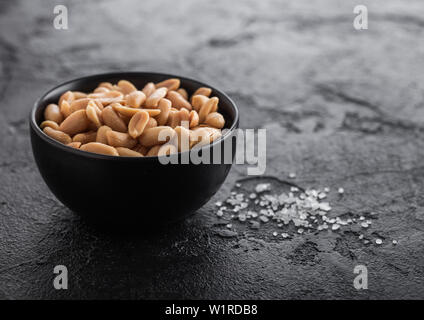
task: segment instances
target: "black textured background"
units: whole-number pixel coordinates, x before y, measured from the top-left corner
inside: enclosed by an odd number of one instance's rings
[[[424,5],[422,1],[360,1],[369,8],[369,31],[355,31],[352,26],[354,1],[323,0],[319,1],[129,1],[117,0],[64,2],[69,8],[69,30],[57,31],[53,27],[55,1],[0,0],[0,299],[41,298],[238,298],[280,299],[287,298],[424,298],[424,198],[423,194],[424,120]],[[40,177],[31,154],[27,118],[35,99],[52,86],[69,79],[90,74],[117,70],[160,71],[184,75],[208,82],[228,93],[240,107],[242,128],[268,128],[267,175],[285,179],[293,170],[298,176],[292,181],[302,187],[345,187],[344,197],[332,195],[333,216],[378,213],[371,228],[365,231],[343,228],[337,232],[307,233],[288,240],[275,240],[267,229],[245,231],[240,224],[234,223],[235,234],[223,233],[213,202],[225,199],[237,180],[246,176],[246,166],[235,166],[217,195],[192,218],[149,237],[145,236],[146,229],[156,229],[153,225],[141,226],[138,236],[109,235],[87,225],[55,199]],[[65,264],[70,272],[69,290],[55,291],[52,285],[54,265]],[[360,292],[353,288],[353,267],[358,264],[368,265],[370,289]],[[361,232],[371,239],[384,238],[382,246],[364,245],[357,237]],[[392,238],[400,241],[396,247],[391,244]]]

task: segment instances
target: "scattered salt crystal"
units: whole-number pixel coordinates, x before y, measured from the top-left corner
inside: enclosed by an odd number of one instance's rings
[[[304,229],[302,228],[300,228],[296,231],[300,234],[302,234],[304,231]]]
[[[320,202],[319,208],[320,206],[320,210],[325,211],[327,212],[331,210],[331,208],[328,202],[322,202],[321,204]]]
[[[292,172],[290,173],[289,174],[289,178],[295,178],[296,177],[296,173]]]
[[[382,239],[376,239],[375,242],[377,245],[381,245],[383,243]]]
[[[274,237],[278,236],[278,233],[277,232],[273,232],[273,236],[276,236]]]
[[[363,228],[368,228],[369,227],[368,223],[364,222],[362,222],[361,225]]]
[[[296,192],[300,190],[296,187],[292,186],[290,189],[291,192]]]
[[[332,230],[338,230],[340,227],[340,225],[336,224],[335,223],[332,227]]]
[[[364,238],[364,235],[361,234],[361,236],[360,234],[358,238],[361,240]]]
[[[232,224],[228,224],[225,226],[229,229],[233,228],[232,227]]]
[[[242,185],[240,183],[236,183],[235,185],[236,187],[240,187]]]
[[[327,196],[326,193],[322,192],[318,194],[318,198],[321,199],[327,198],[325,197]]]
[[[361,216],[360,216],[359,220],[362,220],[360,221],[365,220],[365,217]]]
[[[392,244],[394,245],[397,245],[398,243],[398,241],[396,240],[392,240]]]
[[[255,193],[251,193],[249,196],[250,199],[255,199],[257,197]]]
[[[214,204],[218,207],[221,207],[222,206],[222,202],[220,201],[219,201]]]
[[[338,191],[339,194],[343,194],[344,192],[344,188],[339,188]]]
[[[223,212],[221,211],[219,211],[215,214],[219,217],[222,217],[223,216]]]
[[[330,189],[327,187],[325,187],[324,190],[327,194],[328,193],[330,192]]]

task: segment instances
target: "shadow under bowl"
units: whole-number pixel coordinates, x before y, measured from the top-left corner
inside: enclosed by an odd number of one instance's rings
[[[43,95],[35,104],[30,115],[30,131],[33,154],[42,177],[51,191],[64,205],[99,225],[114,225],[137,226],[146,222],[154,222],[165,224],[176,221],[193,213],[205,204],[218,190],[224,181],[231,167],[231,163],[207,164],[162,164],[157,157],[143,157],[137,158],[108,156],[86,152],[63,145],[43,133],[39,126],[43,119],[44,108],[49,104],[57,102],[61,94],[69,90],[89,92],[95,89],[100,82],[110,82],[115,83],[122,79],[130,80],[137,88],[141,88],[148,82],[157,82],[170,78],[181,78],[181,86],[191,94],[198,88],[203,86],[212,88],[212,95],[219,98],[219,110],[224,116],[228,133],[208,146],[203,147],[202,151],[209,149],[212,157],[215,148],[224,149],[224,140],[233,139],[232,133],[238,126],[238,111],[236,106],[228,96],[207,84],[191,79],[169,74],[142,72],[120,72],[95,75],[71,80],[52,89]],[[235,144],[232,140],[231,159],[235,153]]]

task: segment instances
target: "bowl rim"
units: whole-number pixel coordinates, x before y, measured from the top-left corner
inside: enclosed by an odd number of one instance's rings
[[[53,146],[75,155],[89,158],[115,161],[119,160],[132,161],[149,161],[158,160],[159,156],[148,156],[138,157],[118,156],[104,155],[80,150],[78,149],[67,146],[46,135],[37,124],[35,118],[36,112],[40,106],[43,99],[53,91],[58,89],[63,86],[82,80],[90,80],[91,78],[112,77],[118,77],[125,74],[130,74],[134,76],[140,75],[145,76],[153,75],[158,76],[162,76],[172,78],[177,78],[197,83],[201,86],[209,87],[214,91],[225,97],[229,102],[234,111],[235,115],[232,125],[223,136],[209,144],[201,147],[197,150],[207,149],[219,144],[226,139],[231,136],[234,130],[238,128],[239,120],[239,111],[237,106],[231,98],[227,94],[220,90],[201,81],[191,78],[183,76],[172,74],[158,72],[142,71],[121,71],[117,72],[111,72],[94,74],[80,77],[65,81],[55,86],[42,94],[35,102],[30,113],[30,128],[42,139]],[[192,152],[191,150],[183,152],[178,152],[177,156]]]

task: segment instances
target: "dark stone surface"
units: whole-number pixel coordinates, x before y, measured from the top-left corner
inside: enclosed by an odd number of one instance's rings
[[[424,75],[423,44],[424,22],[422,1],[364,1],[370,12],[369,31],[355,31],[352,27],[354,1],[213,1],[97,1],[96,5],[83,1],[65,2],[69,9],[69,31],[57,31],[52,26],[54,1],[0,1],[0,299],[41,298],[238,298],[282,299],[289,298],[424,298],[424,166]],[[192,218],[150,236],[145,234],[153,225],[140,226],[139,235],[111,235],[87,225],[55,199],[41,179],[32,157],[29,140],[27,117],[35,99],[52,86],[71,78],[115,70],[144,70],[168,72],[198,78],[226,91],[240,107],[242,128],[268,128],[267,175],[284,179],[291,170],[298,174],[293,182],[302,187],[345,187],[345,196],[332,198],[333,215],[379,213],[366,233],[370,240],[380,236],[385,241],[381,246],[361,244],[357,231],[345,228],[338,232],[307,233],[282,241],[274,240],[267,229],[245,231],[240,223],[234,223],[233,233],[225,231],[215,213],[214,201],[225,199],[237,180],[246,176],[246,166],[235,166],[219,193]],[[65,264],[70,272],[69,291],[53,290],[53,266]],[[368,265],[370,289],[360,292],[353,288],[353,267],[358,264]],[[391,244],[392,238],[400,241],[396,247]]]

